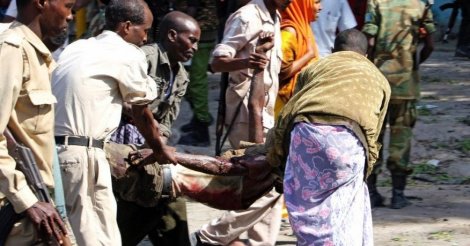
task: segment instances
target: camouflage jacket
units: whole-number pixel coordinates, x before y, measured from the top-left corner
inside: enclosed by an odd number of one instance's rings
[[[159,91],[157,97],[150,105],[150,109],[151,109],[155,119],[159,122],[161,132],[165,137],[169,137],[171,134],[171,127],[174,121],[177,117],[179,113],[181,101],[185,93],[189,81],[188,74],[183,66],[180,62],[177,74],[174,74],[174,80],[172,85],[171,80],[171,68],[167,53],[160,44],[152,44],[146,45],[141,48],[146,55],[149,67],[148,68],[148,75],[154,79],[157,84],[157,87]]]
[[[419,0],[369,0],[368,5],[363,32],[371,36],[375,37],[374,62],[386,77],[391,85],[392,91],[391,99],[415,99],[419,98],[419,81],[418,66],[416,57],[418,41],[418,33],[420,21],[424,13],[425,4]],[[435,28],[430,10],[423,22],[425,28],[428,33],[434,32]]]

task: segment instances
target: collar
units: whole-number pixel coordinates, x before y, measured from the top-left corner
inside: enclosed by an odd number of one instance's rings
[[[161,58],[157,60],[159,67],[160,65],[164,65],[166,66],[172,71],[171,65],[169,60],[168,53],[164,47],[159,43],[157,43],[158,49],[158,57],[160,57]],[[174,78],[183,76],[184,80],[188,80],[185,68],[181,62],[178,62],[178,73],[173,75],[176,77]]]
[[[262,20],[262,21],[266,22],[270,22],[271,24],[275,24],[275,20],[273,20],[264,2],[264,0],[253,0],[252,2],[255,6],[256,10],[257,9]],[[276,9],[276,19],[279,19],[280,15],[278,11]]]
[[[25,40],[32,46],[33,46],[42,57],[48,66],[50,66],[53,62],[53,58],[50,51],[45,45],[41,39],[27,26],[17,21],[15,21],[11,24],[10,29],[14,29],[15,32],[21,33]]]

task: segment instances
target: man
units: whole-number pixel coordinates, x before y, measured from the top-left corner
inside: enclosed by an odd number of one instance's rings
[[[55,130],[56,142],[59,146],[59,157],[64,185],[66,204],[71,224],[79,245],[121,245],[121,239],[116,220],[116,204],[111,185],[111,176],[109,166],[103,148],[103,142],[108,139],[119,124],[123,101],[132,105],[132,114],[137,126],[146,138],[148,144],[154,151],[154,157],[161,163],[175,163],[174,150],[166,145],[160,137],[160,132],[147,105],[156,97],[157,91],[156,84],[147,74],[147,65],[144,53],[137,47],[145,43],[153,18],[147,4],[142,0],[112,0],[106,8],[106,31],[95,38],[77,41],[68,46],[61,55],[58,66],[53,75],[53,91],[58,99]]]
[[[71,0],[22,0],[17,2],[18,6],[18,12],[17,21],[13,22],[9,29],[0,34],[0,66],[2,70],[0,77],[1,84],[0,91],[0,177],[0,206],[4,207],[9,202],[16,212],[26,215],[18,221],[6,239],[5,245],[31,245],[40,240],[50,241],[55,239],[60,242],[59,233],[67,234],[60,218],[52,204],[40,202],[26,182],[24,174],[16,169],[16,161],[8,154],[4,131],[8,128],[17,139],[32,150],[43,180],[50,189],[54,187],[52,172],[53,155],[54,151],[53,126],[54,113],[53,104],[57,101],[51,92],[50,81],[50,75],[55,66],[50,52],[44,44],[44,40],[57,36],[65,30],[72,19],[71,10],[75,1]]]
[[[385,116],[390,95],[390,87],[381,72],[365,57],[367,50],[367,38],[359,31],[352,28],[339,34],[335,42],[334,53],[304,69],[299,76],[295,94],[283,108],[273,129],[267,140],[269,147],[267,158],[268,162],[284,171],[284,194],[290,222],[297,240],[297,245],[373,245],[372,218],[366,185],[364,181],[365,171],[370,172],[378,154],[380,147],[377,142],[381,126]]]
[[[332,53],[332,50],[338,29],[340,33],[341,32],[347,29],[354,28],[357,24],[355,20],[354,16],[348,3],[346,0],[341,0],[337,1],[322,1],[322,10],[319,14],[318,19],[310,24],[311,28],[314,33],[315,39],[318,49],[321,58],[322,58]]]
[[[461,0],[457,0],[456,3],[461,10],[462,20],[460,26],[458,37],[458,41],[455,53],[456,58],[457,57],[465,57],[470,58],[470,2],[468,1]]]
[[[213,120],[209,111],[208,92],[209,94],[207,70],[209,62],[210,52],[214,49],[217,38],[217,30],[218,22],[216,5],[216,1],[212,0],[201,0],[197,1],[187,1],[188,7],[186,12],[197,20],[201,28],[201,39],[199,43],[199,48],[191,61],[190,72],[190,83],[186,94],[186,98],[190,104],[193,114],[192,120],[187,124],[182,126],[181,130],[187,133],[178,140],[178,144],[197,146],[204,146],[206,147],[210,145],[209,128]]]
[[[189,80],[187,73],[182,64],[192,58],[198,48],[198,43],[201,33],[198,23],[191,17],[179,11],[173,11],[164,16],[160,23],[160,34],[158,42],[150,45],[143,46],[142,49],[146,55],[149,67],[148,74],[155,80],[159,93],[154,101],[149,105],[154,119],[158,122],[163,140],[169,138],[171,134],[171,127],[179,112],[182,98],[187,90]],[[182,198],[172,202],[168,199],[163,199],[155,206],[141,206],[135,203],[122,200],[118,200],[118,223],[122,236],[123,245],[136,245],[148,234],[151,241],[156,245],[185,245],[189,244],[186,214],[186,204]],[[141,139],[140,133],[136,132],[131,137],[126,134],[118,135],[118,139]],[[136,144],[135,142],[125,141],[116,142],[128,144]],[[123,132],[121,126],[118,132]],[[127,129],[132,126],[126,125]]]
[[[234,149],[239,148],[241,141],[251,141],[248,129],[253,127],[249,124],[250,115],[257,114],[257,121],[262,122],[262,126],[256,125],[256,136],[261,136],[262,143],[264,133],[274,125],[274,104],[278,89],[278,76],[280,69],[282,56],[281,52],[280,17],[278,10],[284,9],[291,1],[277,0],[253,0],[236,11],[226,22],[223,40],[216,47],[213,53],[212,69],[216,72],[229,72],[229,83],[226,93],[226,124],[230,130],[229,135],[229,141]],[[202,243],[222,245],[239,244],[238,238],[242,232],[248,231],[248,235],[251,245],[274,245],[280,228],[282,205],[282,196],[273,190],[261,198],[245,211],[227,211],[223,216],[204,226],[196,234]],[[265,102],[259,110],[249,110],[250,86],[261,87],[261,99]],[[273,33],[269,38],[273,40],[273,47],[264,55],[256,52],[261,31]],[[254,69],[258,71],[256,77]],[[252,83],[252,79],[257,81]]]
[[[409,165],[410,161],[412,130],[416,121],[416,102],[419,98],[420,91],[419,84],[420,80],[418,69],[419,65],[429,57],[433,49],[433,39],[432,34],[435,30],[431,11],[424,11],[426,5],[418,0],[398,0],[394,1],[382,0],[371,0],[368,4],[368,8],[363,32],[368,36],[369,46],[369,59],[374,62],[386,77],[392,89],[392,94],[389,106],[387,118],[383,124],[389,123],[390,127],[389,156],[387,162],[387,167],[392,175],[392,195],[391,208],[399,209],[411,204],[404,196],[407,176],[412,173],[412,169]],[[372,206],[383,206],[383,198],[376,190],[376,182],[382,163],[382,152],[376,167],[368,180]],[[424,40],[424,47],[419,52],[418,45],[419,40]],[[383,143],[385,124],[379,141]]]

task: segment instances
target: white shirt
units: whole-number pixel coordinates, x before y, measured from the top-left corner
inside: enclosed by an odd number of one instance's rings
[[[107,139],[118,126],[120,121],[123,101],[133,104],[147,104],[157,97],[156,83],[147,75],[147,62],[144,53],[137,47],[125,41],[114,32],[105,31],[95,38],[77,41],[67,46],[58,59],[58,67],[54,72],[52,78],[53,92],[58,101],[55,112],[55,136],[65,135],[72,136],[88,136],[97,139]]]
[[[348,29],[353,28],[357,25],[355,18],[347,1],[348,0],[334,0],[330,1],[321,1],[322,9],[317,20],[315,22],[311,23],[311,27],[314,33],[316,42],[320,53],[320,57],[324,57],[330,54],[333,47],[337,29],[341,32]]]
[[[274,33],[274,47],[270,50],[266,54],[269,59],[269,63],[263,73],[263,81],[265,85],[266,96],[265,97],[265,106],[263,110],[263,126],[268,129],[274,127],[274,109],[275,101],[278,91],[278,81],[282,58],[280,24],[280,16],[277,12],[274,21],[272,18],[263,0],[252,0],[232,14],[227,21],[225,27],[223,40],[214,49],[212,56],[223,56],[241,58],[247,58],[254,50],[258,40],[258,36],[261,31],[268,31]],[[248,123],[248,93],[251,83],[253,75],[253,69],[242,69],[229,73],[229,83],[226,94],[226,124],[229,124],[234,116],[240,100],[243,100],[243,104],[235,122],[237,123],[241,122]]]

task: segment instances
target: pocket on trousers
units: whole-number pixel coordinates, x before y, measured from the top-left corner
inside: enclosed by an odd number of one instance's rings
[[[65,186],[66,184],[64,183],[77,183],[81,182],[83,175],[83,167],[82,162],[78,159],[80,158],[69,156],[71,157],[64,158],[60,158],[60,165],[62,177],[64,184]]]

